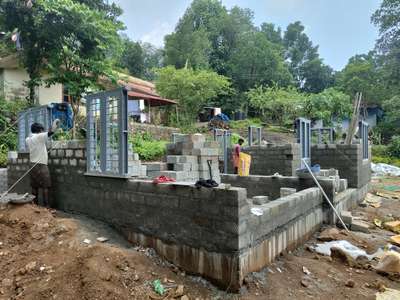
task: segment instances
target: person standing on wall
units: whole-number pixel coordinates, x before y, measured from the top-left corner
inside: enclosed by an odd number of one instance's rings
[[[48,151],[46,145],[48,138],[52,136],[57,129],[60,123],[61,122],[57,119],[53,121],[52,127],[46,133],[43,126],[41,123],[33,123],[31,126],[31,135],[26,138],[26,144],[29,150],[31,167],[30,178],[32,193],[35,197],[34,203],[38,205],[39,203],[38,198],[40,189],[43,189],[43,206],[49,207],[49,190],[51,187],[51,179],[48,167]]]
[[[241,150],[241,146],[243,145],[244,141],[241,137],[238,141],[238,144],[235,145],[233,151],[232,155],[233,159],[234,170],[234,174],[238,174],[239,163],[239,159]]]

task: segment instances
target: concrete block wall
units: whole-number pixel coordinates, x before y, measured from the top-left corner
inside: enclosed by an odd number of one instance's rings
[[[242,279],[250,272],[258,271],[270,263],[278,256],[285,251],[293,250],[298,246],[303,243],[320,227],[323,222],[323,201],[322,196],[318,188],[311,188],[256,207],[262,209],[263,215],[257,216],[248,211],[249,207],[242,208],[240,212],[239,225],[240,278]]]
[[[119,230],[132,242],[153,248],[163,257],[189,272],[202,275],[224,288],[239,290],[245,276],[250,272],[259,270],[285,250],[293,249],[304,241],[323,224],[326,212],[321,196],[317,188],[308,188],[305,180],[301,186],[301,179],[292,177],[287,178],[283,177],[277,181],[272,176],[259,179],[240,177],[237,183],[242,182],[242,187],[223,187],[212,189],[198,189],[188,185],[161,184],[157,185],[148,180],[135,180],[85,175],[86,167],[86,153],[84,143],[72,142],[68,143],[54,143],[49,158],[49,166],[53,182],[52,195],[52,206],[66,211],[84,214],[107,223]],[[8,185],[12,184],[29,168],[28,155],[20,153],[17,160],[8,162]],[[254,206],[247,198],[253,194],[263,193],[273,187],[271,195],[280,199],[261,205]],[[283,187],[297,187],[297,193],[281,198],[277,195],[281,190],[275,188],[277,182]],[[30,191],[28,177],[17,186],[16,191],[23,193]],[[262,210],[262,216],[256,216],[251,210],[255,207]],[[258,192],[252,190],[259,186]],[[329,180],[325,185],[329,187]]]
[[[8,187],[7,181],[8,183],[7,172],[7,168],[1,168],[0,171],[0,194],[6,191]]]
[[[154,185],[151,181],[89,176],[85,175],[86,167],[86,152],[84,143],[54,143],[49,156],[49,167],[53,184],[51,196],[52,206],[65,211],[80,213],[105,222],[120,230],[130,241],[155,248],[159,254],[189,272],[197,273],[226,288],[232,282],[231,288],[238,288],[238,235],[236,230],[239,216],[239,208],[247,199],[246,191],[241,188],[232,188],[198,189],[191,186],[183,186],[167,184]],[[8,171],[9,185],[13,184],[29,167],[28,155],[20,153],[17,160],[9,162]],[[13,190],[20,193],[30,192],[29,175]]]
[[[260,146],[243,147],[242,151],[252,156],[251,168],[250,169],[250,174],[255,175],[272,175],[276,173],[286,176],[291,176],[295,175],[295,172],[300,166],[301,161],[300,148],[299,144],[272,145]],[[229,155],[229,167],[228,172],[232,174],[233,172],[233,164],[231,155]],[[231,149],[228,153],[232,153]]]
[[[364,160],[362,156],[362,145],[360,144],[347,145],[337,144],[332,144],[330,145],[316,145],[312,146],[311,155],[312,164],[319,164],[324,169],[333,168],[339,170],[339,176],[348,180],[348,186],[352,188],[361,188],[369,183],[371,176],[371,159]],[[369,157],[371,158],[371,148]]]
[[[307,189],[315,186],[314,181],[310,178],[301,178],[293,176],[262,176],[252,175],[245,177],[229,174],[223,174],[221,177],[222,182],[233,186],[246,188],[248,197],[251,198],[257,196],[269,196],[270,200],[275,200],[281,197],[280,192],[281,188],[293,188],[299,191]],[[335,198],[335,183],[333,179],[327,178],[320,178],[319,182],[330,199]]]

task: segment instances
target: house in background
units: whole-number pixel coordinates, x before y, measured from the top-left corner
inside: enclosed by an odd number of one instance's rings
[[[18,57],[15,55],[8,55],[10,56],[0,57],[0,97],[4,98],[7,100],[12,100],[26,98],[29,94],[29,89],[24,84],[25,81],[29,80],[29,75],[19,64]],[[54,102],[63,102],[64,90],[62,84],[56,84],[47,88],[46,86],[40,86],[35,92],[37,99],[37,104],[44,105]]]
[[[151,123],[152,119],[151,117],[154,113],[154,108],[152,114],[152,108],[157,107],[178,104],[174,101],[160,97],[156,92],[154,84],[150,82],[124,74],[120,73],[117,86],[113,85],[105,79],[102,83],[112,90],[118,86],[128,88],[128,114],[136,121],[142,123]],[[28,73],[20,66],[17,55],[8,55],[10,56],[0,57],[0,97],[10,101],[17,99],[26,98],[29,94],[29,90],[23,83],[29,79]],[[60,84],[56,84],[49,87],[43,85],[37,88],[35,92],[36,98],[36,103],[40,105],[46,105],[50,103],[54,103],[69,102],[68,88]]]

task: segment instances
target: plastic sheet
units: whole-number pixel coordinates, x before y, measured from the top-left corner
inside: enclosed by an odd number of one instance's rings
[[[375,176],[400,176],[400,168],[392,165],[381,163],[376,164],[372,163],[371,164],[371,169]]]
[[[363,256],[368,258],[369,260],[373,259],[376,255],[377,254],[369,255],[363,250],[353,245],[349,242],[345,240],[341,240],[337,241],[328,242],[321,244],[317,244],[315,248],[313,249],[318,253],[323,255],[330,256],[331,254],[331,248],[338,248],[350,256],[354,259],[356,259]]]

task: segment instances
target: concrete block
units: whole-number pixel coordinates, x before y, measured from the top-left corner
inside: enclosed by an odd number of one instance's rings
[[[177,163],[173,165],[174,171],[184,171],[189,172],[193,170],[192,165],[191,163]]]
[[[84,156],[83,150],[75,150],[75,157],[79,158],[83,158]]]
[[[155,162],[157,163],[144,163],[143,166],[146,166],[147,170],[150,171],[166,171],[167,169],[167,164],[163,163]]]
[[[346,225],[352,225],[353,221],[352,213],[349,211],[342,211],[341,213],[341,217],[343,221]]]
[[[71,167],[72,166],[77,166],[77,159],[70,159],[69,163]]]
[[[203,148],[201,149],[194,149],[190,152],[194,155],[199,156],[218,156],[219,154],[219,149],[213,148]]]
[[[280,196],[281,198],[284,197],[291,195],[297,192],[296,189],[292,188],[288,188],[282,187],[284,188],[280,188]]]
[[[339,191],[343,191],[348,189],[348,183],[347,179],[340,179],[339,184]]]
[[[74,153],[74,151],[70,149],[66,149],[68,150],[65,150],[65,156],[68,157],[72,157]]]
[[[371,231],[369,230],[372,226],[370,224],[361,220],[353,220],[351,226],[351,230],[353,231],[357,231],[365,233],[369,233]]]
[[[167,177],[175,179],[177,181],[188,181],[188,177],[189,177],[187,172],[181,171],[161,171],[160,174],[160,176],[167,176]]]
[[[270,202],[268,196],[254,196],[252,199],[254,205],[262,205],[267,203]]]

